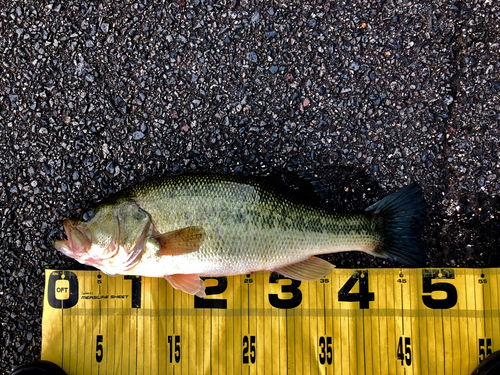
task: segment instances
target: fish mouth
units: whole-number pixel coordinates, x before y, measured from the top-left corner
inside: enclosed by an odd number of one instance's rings
[[[60,251],[67,256],[74,257],[74,255],[79,253],[86,252],[90,247],[90,239],[87,232],[84,227],[72,224],[71,220],[68,219],[64,221],[64,227],[68,240],[66,241],[56,241],[54,244],[55,248]]]

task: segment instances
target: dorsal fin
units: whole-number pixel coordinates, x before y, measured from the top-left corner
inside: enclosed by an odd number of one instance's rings
[[[282,194],[287,196],[297,203],[301,203],[318,206],[322,206],[328,201],[329,197],[328,191],[319,180],[308,172],[285,172],[280,174],[266,177],[271,185]]]

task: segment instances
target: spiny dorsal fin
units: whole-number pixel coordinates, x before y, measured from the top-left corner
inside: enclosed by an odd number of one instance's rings
[[[328,201],[329,195],[327,190],[321,182],[314,176],[306,172],[286,172],[280,174],[266,177],[271,185],[282,193],[287,195],[295,202],[318,206],[322,206]]]
[[[197,251],[205,238],[205,232],[203,228],[199,226],[193,226],[153,236],[154,239],[159,243],[160,247],[158,251],[158,255],[181,255]]]

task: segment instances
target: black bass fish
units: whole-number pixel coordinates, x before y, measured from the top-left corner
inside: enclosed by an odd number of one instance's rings
[[[166,278],[174,288],[202,297],[206,296],[204,283],[200,276],[224,276],[246,274],[261,270],[274,271],[292,279],[303,280],[317,280],[329,274],[335,266],[314,255],[356,250],[376,256],[394,259],[412,266],[419,266],[425,264],[425,254],[419,234],[423,221],[425,206],[421,190],[416,184],[409,185],[372,205],[361,214],[345,214],[331,213],[321,207],[321,197],[326,192],[320,183],[305,175],[287,174],[271,177],[249,177],[206,175],[191,175],[162,178],[138,184],[113,195],[94,207],[87,209],[79,217],[65,220],[64,225],[68,240],[55,242],[55,247],[64,254],[84,264],[94,266],[109,275],[137,275]],[[318,197],[312,205],[300,203],[302,195]]]

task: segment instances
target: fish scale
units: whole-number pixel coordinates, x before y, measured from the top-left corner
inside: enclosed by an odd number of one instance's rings
[[[178,256],[165,262],[172,262],[184,273],[191,273],[194,268],[199,273],[208,276],[249,273],[260,269],[277,268],[286,264],[299,262],[319,253],[329,253],[346,250],[372,250],[379,238],[373,220],[364,214],[354,215],[331,214],[322,209],[294,203],[269,189],[260,181],[249,178],[232,178],[208,175],[208,176],[190,176],[183,179],[165,179],[157,186],[153,183],[143,185],[131,189],[130,193],[139,206],[149,213],[158,232],[168,232],[184,227],[199,225],[206,231],[208,237],[197,252]]]

